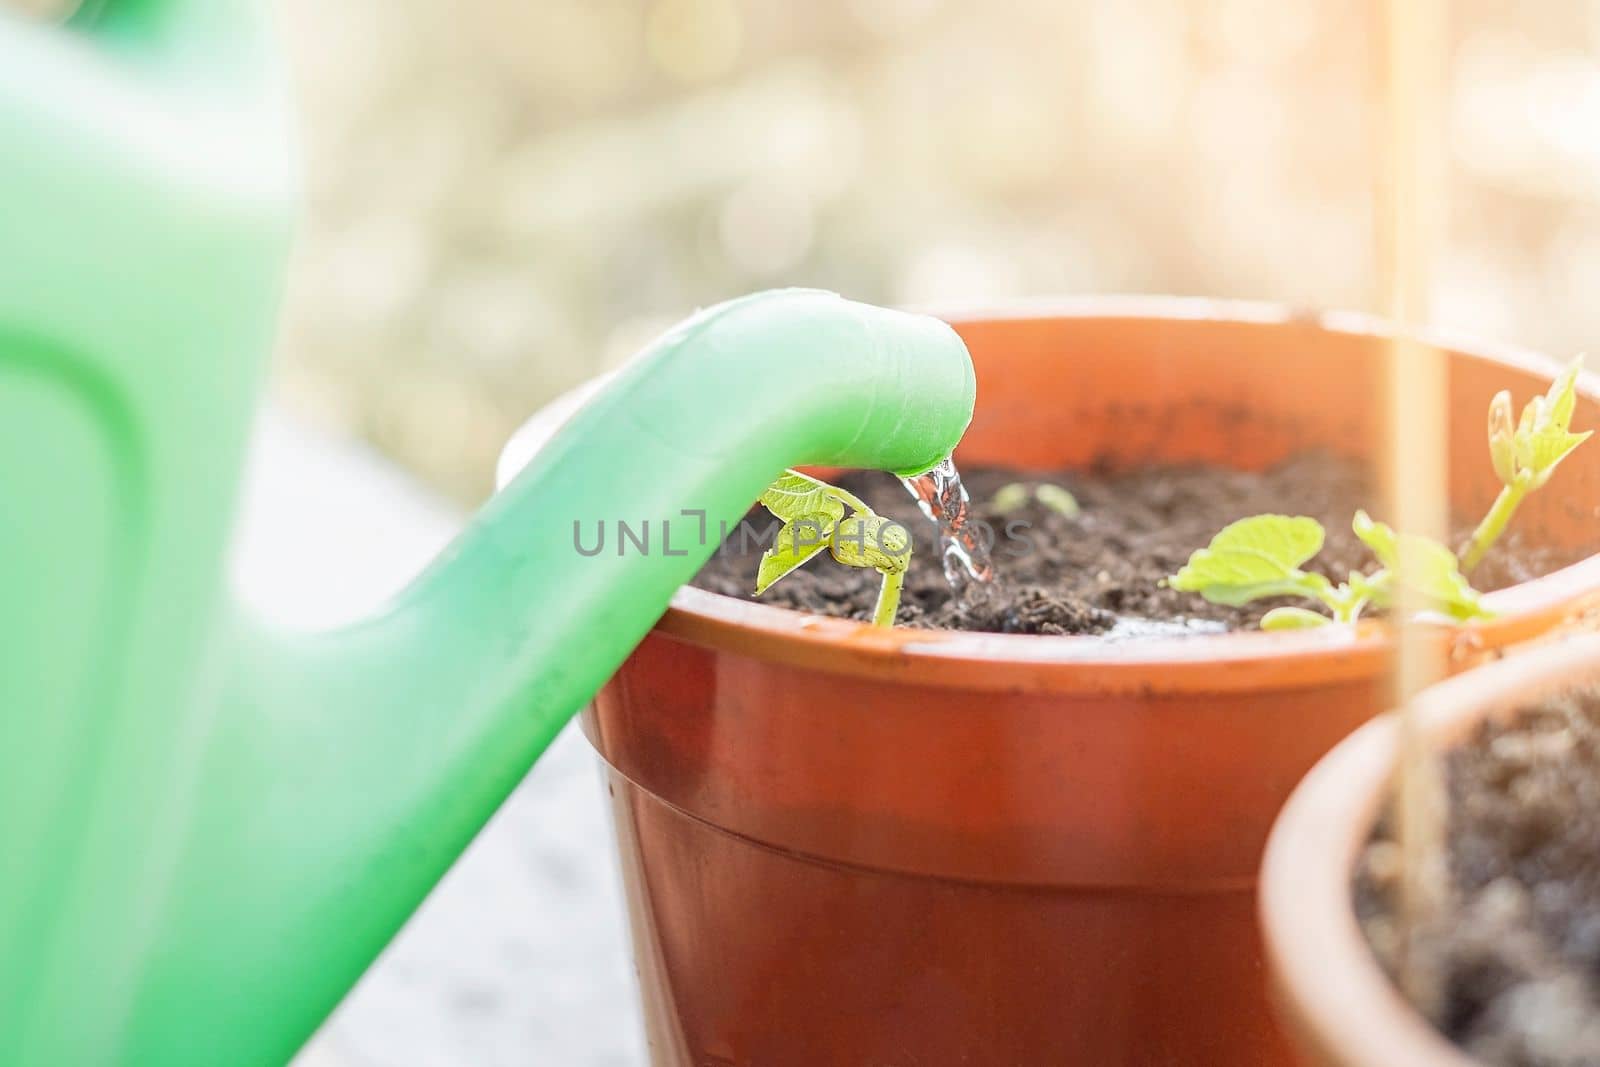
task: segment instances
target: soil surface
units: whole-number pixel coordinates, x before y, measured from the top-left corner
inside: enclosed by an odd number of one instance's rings
[[[1507,1067],[1600,1067],[1600,692],[1586,691],[1528,710],[1510,724],[1486,723],[1472,741],[1449,754],[1445,766],[1451,813],[1447,847],[1454,899],[1448,914],[1421,930],[1412,944],[1431,987],[1439,992],[1434,1005],[1419,1005],[1445,1034],[1481,1063]],[[1363,858],[1356,885],[1357,911],[1374,951],[1393,973],[1397,941],[1393,901],[1400,857],[1386,826],[1380,826]]]
[[[942,571],[936,530],[896,478],[878,472],[845,474],[837,483],[910,530],[916,546],[896,622],[926,628],[1033,634],[1145,634],[1251,628],[1272,605],[1296,601],[1261,601],[1239,608],[1221,606],[1159,585],[1227,523],[1254,514],[1271,512],[1315,516],[1327,530],[1327,545],[1309,567],[1340,581],[1353,569],[1375,567],[1370,553],[1351,531],[1351,518],[1359,507],[1373,510],[1377,495],[1362,464],[1320,451],[1300,455],[1262,473],[1203,466],[1161,466],[1125,471],[1071,470],[1042,474],[987,467],[961,472],[972,498],[974,518],[993,529],[995,581],[954,598]],[[839,566],[823,553],[767,590],[761,602],[808,612],[860,619],[870,618],[880,580],[875,572]],[[775,520],[759,507],[748,516],[750,536],[732,536],[692,582],[701,589],[749,599],[763,546],[756,540]],[[1477,588],[1488,591],[1544,574],[1578,558],[1521,544],[1514,528],[1471,575]],[[992,505],[997,490],[1017,483],[1058,485],[1076,497],[1079,513],[1069,517],[1029,496],[1023,505],[1001,513]]]

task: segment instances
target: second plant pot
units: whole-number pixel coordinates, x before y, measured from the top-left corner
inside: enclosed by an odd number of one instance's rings
[[[974,1064],[1273,1064],[1288,1054],[1266,1008],[1253,895],[1267,828],[1295,783],[1327,749],[1383,707],[1392,644],[1382,626],[1118,641],[871,629],[687,589],[585,714],[585,730],[607,762],[653,1060],[658,1067]],[[1031,468],[1189,462],[1260,468],[1311,447],[1371,459],[1382,434],[1380,394],[1386,346],[1365,321],[1297,316],[1266,307],[1139,299],[952,320],[971,348],[978,374],[978,410],[957,462]],[[1522,356],[1453,350],[1450,356],[1451,494],[1464,511],[1484,508],[1496,490],[1483,443],[1483,410],[1499,388],[1524,396],[1544,390],[1556,365]],[[1598,599],[1600,559],[1591,558],[1546,578],[1490,595],[1497,618],[1459,631],[1439,630],[1434,650],[1453,667],[1554,627]],[[1528,538],[1573,546],[1600,495],[1600,449],[1579,450],[1560,471],[1561,491],[1532,498],[1517,522]],[[1584,389],[1576,424],[1600,423],[1594,393]]]
[[[1368,724],[1322,760],[1295,792],[1273,830],[1263,870],[1262,917],[1278,1001],[1307,1063],[1325,1067],[1471,1067],[1476,1062],[1442,1036],[1402,997],[1368,945],[1356,918],[1354,881],[1358,857],[1369,840],[1391,787],[1399,753],[1399,722],[1391,715]],[[1438,753],[1472,741],[1473,732],[1488,719],[1514,720],[1518,712],[1562,693],[1600,682],[1600,638],[1590,637],[1557,643],[1436,686],[1421,694],[1412,706],[1429,750]]]

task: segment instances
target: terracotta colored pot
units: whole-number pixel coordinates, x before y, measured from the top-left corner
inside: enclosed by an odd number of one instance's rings
[[[1271,834],[1262,874],[1261,915],[1277,999],[1298,1045],[1313,1063],[1341,1067],[1469,1067],[1473,1062],[1438,1033],[1402,999],[1369,950],[1353,915],[1352,872],[1383,804],[1398,757],[1398,729],[1393,716],[1385,716],[1363,727],[1322,760],[1294,793]],[[1544,647],[1437,685],[1418,697],[1417,707],[1430,747],[1447,748],[1468,738],[1486,717],[1510,718],[1516,711],[1573,686],[1600,682],[1600,639],[1588,636]]]
[[[1266,1007],[1252,891],[1268,826],[1294,784],[1325,751],[1382,707],[1390,645],[1382,627],[1122,642],[876,629],[686,590],[587,712],[584,726],[608,765],[654,1061],[659,1067],[830,1065],[1269,1064],[1285,1054]],[[1190,300],[1098,300],[1042,312],[951,318],[971,348],[978,371],[978,409],[957,461],[1029,467],[1195,461],[1262,467],[1311,446],[1367,457],[1380,435],[1382,344],[1364,320]],[[1554,364],[1527,356],[1457,351],[1451,356],[1452,491],[1465,508],[1483,508],[1496,490],[1481,434],[1488,399],[1501,387],[1523,396],[1545,388]],[[1437,654],[1466,664],[1485,651],[1544,631],[1600,598],[1600,558],[1492,597],[1500,618],[1454,637],[1440,630]],[[1518,520],[1525,532],[1567,544],[1584,539],[1600,488],[1600,449],[1582,449],[1561,469],[1559,489],[1534,497]],[[1593,382],[1586,382],[1577,425],[1600,425]]]

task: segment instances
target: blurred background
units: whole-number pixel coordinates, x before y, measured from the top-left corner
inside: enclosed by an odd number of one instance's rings
[[[276,370],[280,403],[320,424],[360,435],[463,504],[488,494],[494,456],[513,427],[553,394],[618,361],[686,312],[753,288],[802,283],[884,303],[968,303],[1044,294],[1123,291],[1223,295],[1323,306],[1371,307],[1369,5],[1324,0],[637,0],[278,0],[304,127],[310,200]],[[1552,0],[1518,4],[1455,2],[1450,113],[1452,243],[1438,280],[1437,318],[1443,326],[1568,354],[1600,333],[1600,1]]]

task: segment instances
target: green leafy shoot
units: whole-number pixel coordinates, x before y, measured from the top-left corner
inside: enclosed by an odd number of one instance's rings
[[[877,570],[883,578],[874,615],[875,625],[892,626],[912,552],[911,533],[898,523],[874,513],[864,502],[846,491],[793,470],[787,470],[760,495],[760,503],[784,523],[759,563],[755,592],[758,596],[825,548],[842,565]]]
[[[1072,493],[1063,487],[1050,483],[1031,483],[1015,482],[1001,487],[992,497],[990,507],[1003,515],[1019,511],[1032,501],[1067,518],[1076,517],[1081,511],[1080,505]]]
[[[1504,488],[1459,554],[1429,538],[1395,531],[1359,510],[1353,519],[1352,530],[1374,554],[1380,567],[1369,575],[1355,571],[1341,584],[1303,568],[1324,544],[1324,530],[1314,518],[1267,514],[1241,519],[1227,526],[1165,583],[1174,589],[1196,593],[1214,603],[1237,606],[1266,597],[1297,596],[1321,604],[1332,617],[1298,606],[1279,606],[1266,613],[1260,623],[1264,630],[1302,629],[1337,622],[1354,622],[1366,607],[1390,608],[1401,585],[1431,609],[1459,622],[1489,615],[1466,576],[1497,540],[1526,494],[1544,486],[1561,461],[1592,435],[1569,430],[1576,405],[1576,382],[1583,363],[1580,356],[1555,380],[1545,395],[1533,397],[1513,426],[1511,394],[1503,390],[1492,399],[1487,422],[1491,463]]]
[[[1291,596],[1316,601],[1328,610],[1329,617],[1299,607],[1277,607],[1262,617],[1263,630],[1303,629],[1331,622],[1355,622],[1367,606],[1389,607],[1399,576],[1433,608],[1455,619],[1465,620],[1486,614],[1478,594],[1462,575],[1457,558],[1449,549],[1425,537],[1397,533],[1359,511],[1352,525],[1357,536],[1372,549],[1382,567],[1372,574],[1352,572],[1347,580],[1336,584],[1322,574],[1301,569],[1320,551],[1326,537],[1322,525],[1312,518],[1268,514],[1239,520],[1219,532],[1208,547],[1195,552],[1185,566],[1167,582],[1171,588],[1196,593],[1214,603],[1237,606],[1262,598]]]
[[[1592,435],[1592,431],[1572,433],[1569,426],[1576,407],[1576,383],[1583,364],[1583,356],[1574,359],[1543,396],[1535,396],[1525,405],[1515,425],[1512,421],[1512,400],[1509,391],[1501,391],[1490,401],[1487,434],[1492,466],[1503,486],[1492,506],[1458,554],[1464,571],[1470,572],[1497,541],[1527,494],[1544,486],[1562,460]]]

